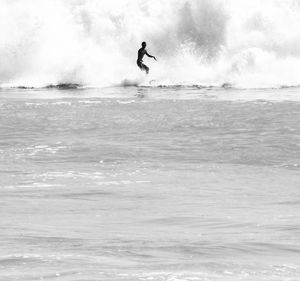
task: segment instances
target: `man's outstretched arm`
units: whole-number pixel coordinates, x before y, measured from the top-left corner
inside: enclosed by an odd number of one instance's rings
[[[146,55],[151,58],[155,58],[153,59],[157,60],[156,57],[149,54],[148,53],[147,51],[146,54]]]

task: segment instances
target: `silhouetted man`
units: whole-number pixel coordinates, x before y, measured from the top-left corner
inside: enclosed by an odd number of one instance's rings
[[[146,55],[151,58],[154,58],[156,61],[156,58],[155,57],[148,54],[146,50],[146,42],[142,42],[142,48],[139,49],[138,54],[137,64],[142,71],[146,71],[147,75],[149,72],[149,67],[148,67],[143,63],[143,59],[144,55]]]

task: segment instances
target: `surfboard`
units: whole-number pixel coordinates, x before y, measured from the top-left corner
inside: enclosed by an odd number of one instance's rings
[[[124,79],[121,84],[121,86],[126,87],[135,87],[139,86],[140,82],[138,79]]]

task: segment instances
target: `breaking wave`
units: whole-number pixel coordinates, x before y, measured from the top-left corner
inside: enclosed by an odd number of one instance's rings
[[[298,86],[300,82],[300,1],[296,0],[175,0],[122,0],[69,0],[0,0],[0,87],[44,87],[48,85],[85,85],[92,86],[133,85],[193,85],[214,86],[231,85],[244,88],[261,88]],[[158,57],[158,63],[149,59],[144,60],[151,70],[148,78],[136,67],[136,55],[142,41],[148,41],[148,51]]]

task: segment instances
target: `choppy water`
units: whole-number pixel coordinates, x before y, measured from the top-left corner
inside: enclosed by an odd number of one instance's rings
[[[231,280],[300,280],[300,149],[300,89],[292,89],[251,91],[186,88],[169,88],[171,89],[131,88],[94,89],[60,91],[54,90],[0,90],[0,280],[78,280]]]

